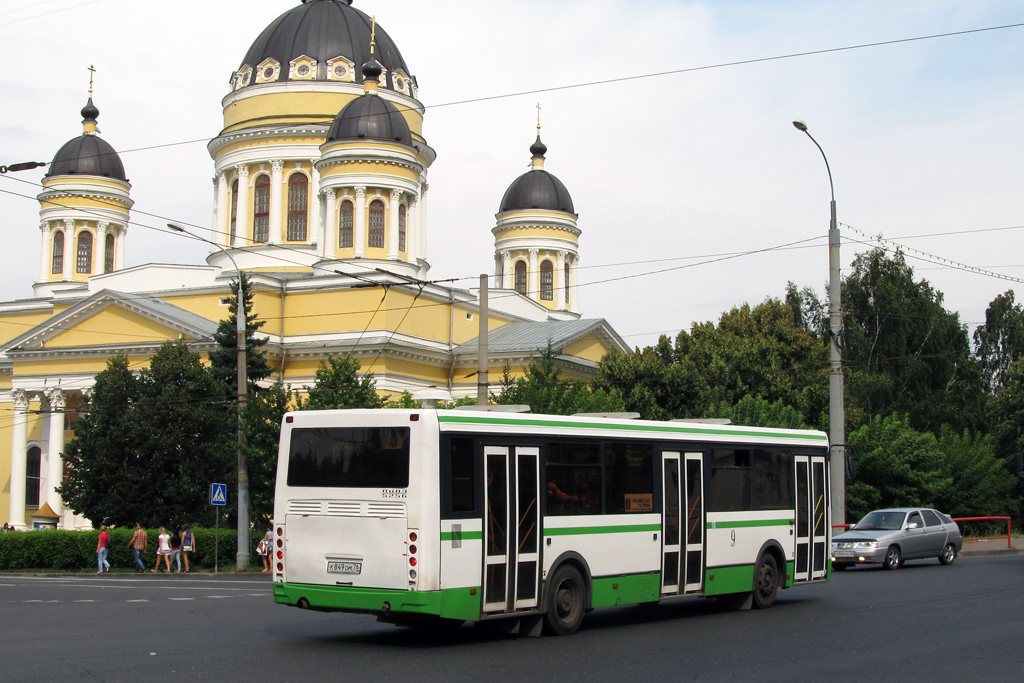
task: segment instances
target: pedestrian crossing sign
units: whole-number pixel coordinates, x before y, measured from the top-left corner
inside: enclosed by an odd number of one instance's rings
[[[220,483],[211,484],[210,504],[216,506],[225,506],[227,503],[227,485]]]

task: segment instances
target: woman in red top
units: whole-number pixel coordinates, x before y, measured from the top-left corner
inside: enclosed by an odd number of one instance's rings
[[[111,536],[107,531],[105,525],[101,525],[97,548],[98,568],[98,573],[102,573],[110,570],[110,565],[107,558],[111,542]]]

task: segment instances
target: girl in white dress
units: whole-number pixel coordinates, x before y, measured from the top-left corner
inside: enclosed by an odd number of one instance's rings
[[[170,537],[165,528],[161,527],[159,530],[156,565],[152,572],[157,573],[160,567],[161,559],[165,563],[167,573],[170,573],[171,570],[169,562],[169,556],[171,552],[170,543]]]

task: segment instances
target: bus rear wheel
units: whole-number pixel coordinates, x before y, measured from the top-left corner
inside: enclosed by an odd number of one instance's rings
[[[760,609],[771,607],[775,600],[779,585],[779,575],[777,563],[771,554],[765,553],[756,566],[753,596],[753,602]]]
[[[562,565],[547,583],[545,594],[546,609],[545,620],[547,631],[556,635],[570,635],[578,629],[584,616],[586,591],[583,578],[577,569],[569,565]]]

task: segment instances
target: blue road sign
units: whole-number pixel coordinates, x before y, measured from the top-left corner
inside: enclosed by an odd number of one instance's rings
[[[211,483],[210,500],[210,504],[216,506],[226,506],[227,502],[227,485],[220,483]]]

